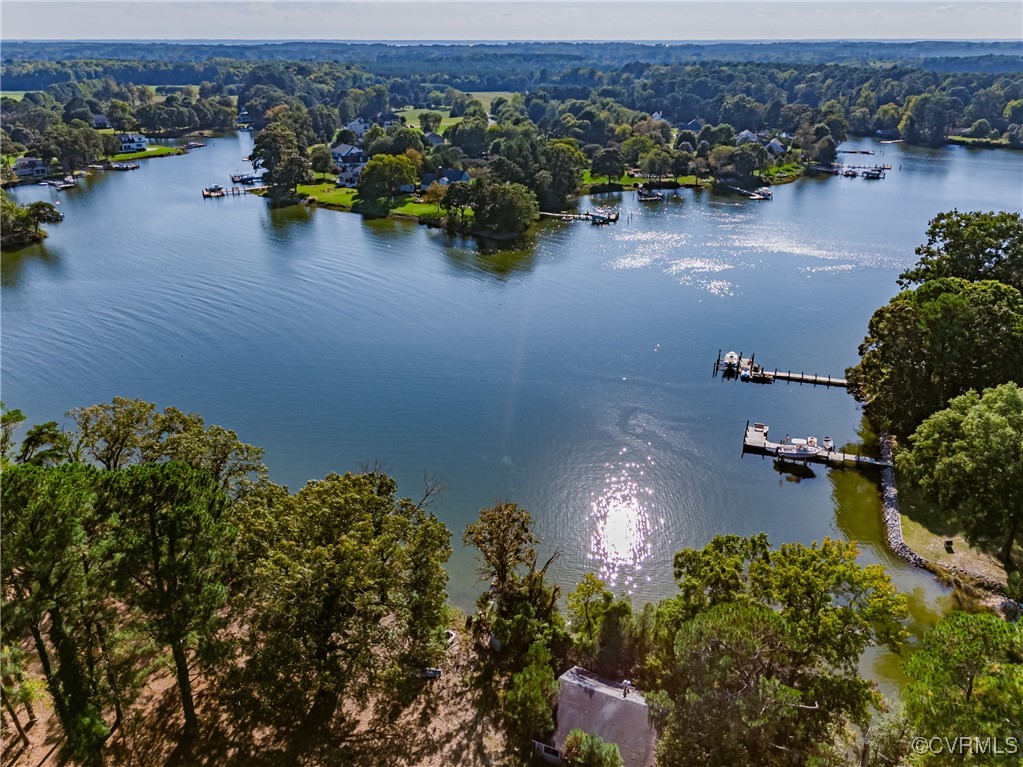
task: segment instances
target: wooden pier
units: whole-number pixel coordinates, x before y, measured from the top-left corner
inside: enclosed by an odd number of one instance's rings
[[[724,379],[733,379],[753,383],[770,384],[777,380],[793,383],[848,388],[847,379],[833,376],[797,371],[776,369],[770,370],[755,362],[755,354],[745,358],[740,352],[731,359],[732,352],[723,357],[720,349],[712,372],[715,377],[720,373]]]
[[[234,196],[245,194],[247,190],[238,187],[224,188],[210,187],[202,190],[202,197],[207,199],[224,197],[229,195]]]
[[[588,221],[594,225],[606,225],[612,223],[616,223],[619,219],[619,214],[616,210],[609,213],[592,212],[588,211],[584,213],[559,213],[541,212],[539,216],[558,219],[566,222],[577,221]]]
[[[853,453],[848,453],[820,448],[815,453],[797,456],[784,454],[786,445],[768,440],[769,427],[761,423],[751,423],[747,421],[742,450],[743,454],[755,454],[797,464],[817,463],[836,468],[866,466],[883,468],[890,467],[891,463],[878,459]]]

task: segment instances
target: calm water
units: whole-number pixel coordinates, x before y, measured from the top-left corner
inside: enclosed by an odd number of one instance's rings
[[[878,489],[871,477],[836,470],[794,483],[761,459],[739,456],[746,419],[765,421],[778,434],[833,436],[838,444],[858,442],[861,412],[845,391],[782,385],[759,387],[711,379],[718,349],[754,352],[765,365],[837,374],[854,361],[871,312],[895,294],[898,271],[912,263],[929,219],[946,208],[1021,210],[1022,153],[952,148],[936,151],[862,142],[895,168],[883,182],[841,178],[809,179],[776,189],[774,202],[760,203],[689,191],[667,204],[639,204],[632,195],[605,195],[580,205],[621,210],[619,225],[547,224],[521,251],[487,254],[476,245],[416,225],[299,207],[273,212],[257,197],[202,200],[199,189],[245,168],[250,136],[216,139],[188,156],[151,160],[132,173],[97,173],[70,193],[24,186],[13,193],[19,202],[54,198],[67,216],[42,246],[4,257],[2,275],[2,394],[34,422],[61,418],[68,409],[125,395],[196,411],[264,448],[273,479],[296,489],[308,479],[378,463],[398,478],[403,494],[420,493],[424,474],[440,477],[446,489],[434,507],[456,536],[450,592],[454,602],[469,607],[478,591],[471,554],[456,543],[466,523],[496,499],[512,499],[532,511],[547,548],[561,550],[558,577],[569,589],[585,571],[595,570],[640,601],[671,593],[671,555],[682,546],[701,546],[717,533],[768,532],[774,542],[842,536],[860,541],[865,562],[886,562],[900,587],[912,593],[916,628],[929,624],[948,599],[932,579],[892,559],[882,548]],[[866,660],[882,678],[890,674],[881,655]]]

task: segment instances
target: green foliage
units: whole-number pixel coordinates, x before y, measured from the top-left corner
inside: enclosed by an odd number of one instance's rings
[[[284,119],[271,122],[257,134],[251,154],[253,169],[264,169],[264,177],[272,197],[281,197],[294,191],[298,184],[307,183],[310,179],[307,151],[292,129]]]
[[[945,407],[949,400],[971,389],[980,390],[1011,380],[1023,380],[1023,297],[1017,289],[995,281],[968,282],[957,277],[929,280],[914,290],[904,291],[874,313],[868,327],[868,334],[859,349],[861,362],[847,371],[851,392],[865,404],[866,412],[877,427],[908,436],[928,415]]]
[[[18,409],[9,410],[4,403],[0,400],[0,457],[6,466],[13,446],[13,434],[15,429],[26,420],[22,411]]]
[[[558,685],[552,666],[552,655],[542,643],[536,643],[530,646],[525,658],[525,667],[519,672],[514,674],[504,700],[504,708],[510,731],[528,744],[528,739],[541,738],[554,729],[553,707]]]
[[[1023,733],[1023,710],[1019,705],[1023,697],[1023,631],[1018,623],[1010,624],[991,614],[972,614],[956,611],[945,617],[925,636],[923,648],[914,653],[906,669],[910,681],[904,692],[906,716],[917,736],[926,738],[964,735],[974,738],[999,738],[1004,746],[1009,737],[1020,738]],[[963,756],[938,749],[940,753],[917,757],[920,765],[960,764]],[[994,765],[1019,765],[1019,754],[987,754],[982,763]]]
[[[614,596],[607,588],[605,583],[592,573],[586,573],[576,588],[567,595],[568,618],[574,633],[592,642],[596,639],[605,613],[614,601]]]
[[[530,566],[536,562],[535,546],[540,542],[532,530],[532,518],[529,512],[510,502],[498,502],[494,506],[482,509],[476,521],[468,525],[463,534],[463,545],[473,546],[478,550],[479,570],[481,577],[491,582],[499,595],[506,593],[512,580],[522,566]]]
[[[600,736],[587,733],[580,729],[573,729],[566,738],[562,755],[564,762],[572,767],[623,767],[623,762],[619,748],[616,743],[605,743]]]
[[[392,196],[399,193],[405,187],[414,185],[416,180],[414,163],[407,157],[384,154],[380,154],[371,158],[363,170],[359,180],[359,191],[361,196],[370,199]]]
[[[882,566],[857,566],[855,544],[826,539],[819,545],[788,544],[773,552],[763,534],[749,538],[718,536],[703,550],[684,549],[676,555],[675,568],[681,594],[658,605],[656,647],[645,672],[667,692],[672,705],[658,750],[660,765],[790,764],[792,759],[833,759],[835,735],[851,723],[867,723],[870,707],[880,702],[870,683],[858,676],[858,659],[868,644],[897,644],[904,633],[899,623],[906,615],[905,598],[896,591]]]
[[[538,205],[536,196],[526,187],[520,184],[504,184],[487,177],[474,179],[470,187],[470,205],[473,211],[473,227],[476,232],[498,236],[516,236],[522,234],[538,216]],[[448,197],[452,194],[449,188]]]
[[[909,438],[909,447],[897,455],[897,465],[901,473],[924,491],[924,495],[956,515],[973,541],[994,538],[1002,540],[1001,559],[1011,570],[1013,545],[1023,522],[1023,390],[1016,383],[1007,383],[978,394],[974,390],[951,400],[947,408],[929,416]]]
[[[217,480],[179,461],[130,467],[103,477],[103,503],[106,513],[114,517],[110,542],[117,555],[116,576],[122,598],[132,608],[141,630],[172,651],[185,720],[185,735],[196,735],[198,728],[191,687],[188,651],[212,644],[222,626],[220,610],[226,601],[225,577],[229,567],[234,531],[223,519],[228,500]]]
[[[274,543],[263,549],[257,536],[247,533],[244,551],[251,570],[252,592],[245,604],[252,629],[243,652],[248,656],[242,687],[247,697],[279,724],[294,716],[318,725],[330,720],[344,694],[363,700],[381,679],[395,674],[416,675],[422,667],[436,661],[443,649],[437,629],[442,626],[446,578],[442,565],[450,555],[448,530],[419,504],[395,497],[395,482],[383,474],[333,475],[307,485],[293,497],[274,492],[251,504],[244,519],[261,519],[259,530],[273,531]]]
[[[594,176],[606,176],[609,184],[612,178],[617,179],[625,173],[626,167],[626,161],[620,150],[613,148],[605,148],[596,153],[593,158],[591,171]]]
[[[1023,292],[1023,218],[1016,212],[962,212],[953,210],[938,214],[929,224],[926,244],[917,247],[915,252],[920,259],[915,266],[900,275],[899,284],[903,287],[941,277],[957,277],[971,281],[998,280]]]

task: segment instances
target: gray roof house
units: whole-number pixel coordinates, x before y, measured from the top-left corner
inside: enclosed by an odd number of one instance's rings
[[[695,118],[687,123],[680,125],[680,128],[686,130],[690,130],[698,134],[706,122],[699,118]]]
[[[466,171],[460,170],[438,168],[437,173],[424,173],[420,187],[424,191],[435,182],[439,183],[442,186],[446,186],[452,183],[459,182],[467,182],[471,180],[469,175]]]
[[[606,742],[618,744],[624,767],[654,767],[657,735],[649,716],[649,708],[643,695],[632,688],[623,696],[623,683],[603,679],[577,666],[570,669],[559,678],[559,690],[557,698],[556,729],[550,743],[534,742],[534,751],[548,762],[559,764],[569,732],[577,728],[600,737]]]
[[[354,145],[344,143],[340,143],[330,148],[331,153],[334,163],[340,166],[365,163],[367,159],[362,148]]]
[[[776,157],[783,155],[788,151],[784,144],[777,138],[772,138],[771,141],[766,144],[766,148],[769,153]]]
[[[435,132],[431,131],[423,136],[424,142],[430,146],[437,146],[445,143],[444,137]]]
[[[753,142],[758,142],[758,138],[756,134],[750,130],[746,129],[737,134],[735,138],[735,145],[740,146],[743,144]]]
[[[49,164],[41,159],[29,157],[21,157],[15,161],[12,167],[13,173],[21,178],[46,176],[50,173]]]

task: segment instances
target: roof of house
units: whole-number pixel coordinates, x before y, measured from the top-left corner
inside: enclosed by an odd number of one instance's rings
[[[342,156],[342,157],[354,154],[362,155],[363,151],[360,147],[345,143],[340,143],[330,148],[331,154]]]
[[[736,135],[735,140],[737,144],[741,142],[744,143],[759,140],[756,134],[750,130],[746,129],[737,134]]]
[[[556,717],[557,725],[553,738],[555,747],[563,753],[566,737],[575,728],[600,736],[605,741],[618,744],[624,767],[653,767],[655,759],[656,734],[648,715],[648,707],[643,695],[632,689],[625,698],[622,693],[622,683],[603,679],[577,666],[570,669],[560,677]]]
[[[135,142],[142,141],[148,141],[144,135],[131,133],[121,133],[117,134],[117,138],[123,142],[126,141],[131,141]]]
[[[440,179],[447,179],[448,183],[465,182],[470,180],[469,174],[463,170],[447,169],[441,168],[438,173],[424,173],[421,184],[425,187]]]
[[[424,140],[433,145],[437,145],[445,143],[444,137],[437,133],[432,131],[424,135]]]
[[[773,138],[766,146],[768,150],[777,153],[785,153],[787,150],[784,144],[777,138]]]
[[[36,167],[45,163],[42,159],[33,157],[22,157],[14,161],[13,169]]]

